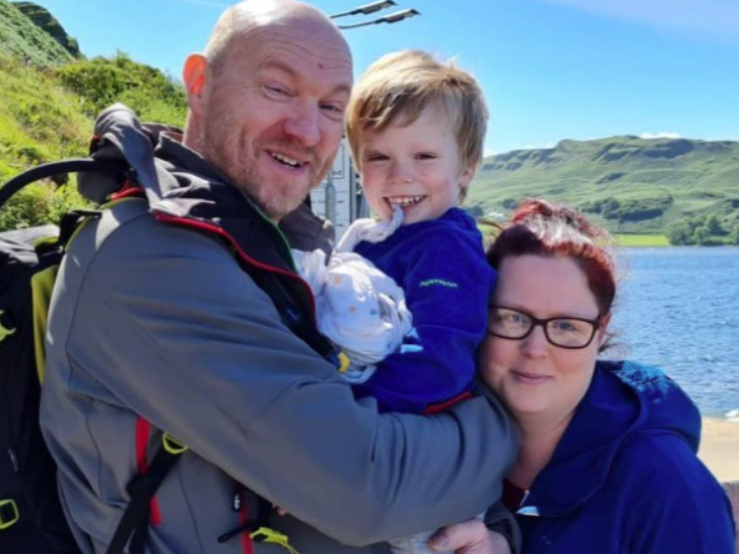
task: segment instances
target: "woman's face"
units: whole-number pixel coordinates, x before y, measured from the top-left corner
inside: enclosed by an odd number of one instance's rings
[[[585,394],[592,378],[599,346],[603,338],[605,321],[589,345],[581,349],[567,349],[555,346],[548,342],[542,326],[535,326],[526,338],[519,340],[501,338],[488,334],[481,349],[480,364],[483,379],[498,395],[517,420],[543,416],[554,423],[568,418]],[[586,275],[572,259],[530,255],[505,258],[500,268],[498,282],[491,304],[523,311],[537,318],[570,317],[595,320],[599,314],[597,303],[589,288]]]

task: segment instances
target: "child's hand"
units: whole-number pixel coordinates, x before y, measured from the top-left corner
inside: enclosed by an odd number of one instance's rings
[[[484,523],[478,519],[474,519],[462,523],[446,527],[437,532],[428,543],[431,549],[438,552],[448,552],[452,551],[458,554],[511,554],[509,543],[503,535],[488,530]]]

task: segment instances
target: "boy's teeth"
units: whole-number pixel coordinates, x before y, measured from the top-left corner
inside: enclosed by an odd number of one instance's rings
[[[400,205],[402,207],[408,207],[413,205],[423,200],[424,196],[409,196],[405,197],[392,197],[388,199],[391,203]]]
[[[302,164],[298,161],[278,153],[273,153],[272,156],[277,160],[283,163],[292,167],[298,167]]]

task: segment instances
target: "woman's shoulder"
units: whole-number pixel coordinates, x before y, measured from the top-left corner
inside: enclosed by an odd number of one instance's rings
[[[664,487],[668,488],[683,481],[688,488],[700,487],[716,481],[700,460],[687,439],[682,433],[665,429],[646,429],[634,431],[627,436],[613,462],[613,473],[622,473],[635,483],[639,478],[651,483],[650,487]]]
[[[634,516],[650,519],[668,517],[676,523],[683,520],[687,523],[695,518],[698,513],[719,515],[730,513],[730,505],[722,486],[702,462],[682,435],[665,431],[658,432],[638,431],[629,436],[615,458],[612,468],[612,480],[620,486],[629,491]]]
[[[610,486],[616,488],[624,498],[627,508],[623,523],[627,540],[635,552],[663,552],[672,547],[685,552],[734,554],[734,539],[731,506],[722,487],[693,451],[685,438],[678,434],[665,432],[635,432],[625,441],[613,462]]]

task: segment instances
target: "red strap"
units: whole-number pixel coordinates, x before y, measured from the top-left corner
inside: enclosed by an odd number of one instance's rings
[[[144,192],[143,188],[135,186],[133,182],[127,179],[122,186],[120,190],[114,193],[110,197],[111,201],[117,200],[123,198],[135,196],[140,196]]]
[[[425,415],[435,414],[444,411],[457,403],[472,397],[472,394],[469,392],[464,392],[459,395],[441,403],[430,405],[422,412]]]
[[[249,530],[245,530],[241,535],[243,554],[253,554],[253,542],[251,538]],[[242,496],[241,503],[240,518],[240,522],[243,526],[248,520],[249,514],[248,512],[247,499]]]
[[[147,457],[148,444],[151,428],[151,424],[145,419],[138,417],[136,424],[136,451],[137,467],[139,474],[145,474],[149,468]],[[156,497],[151,500],[150,508],[151,512],[151,524],[155,526],[160,525],[162,521],[161,514]]]

